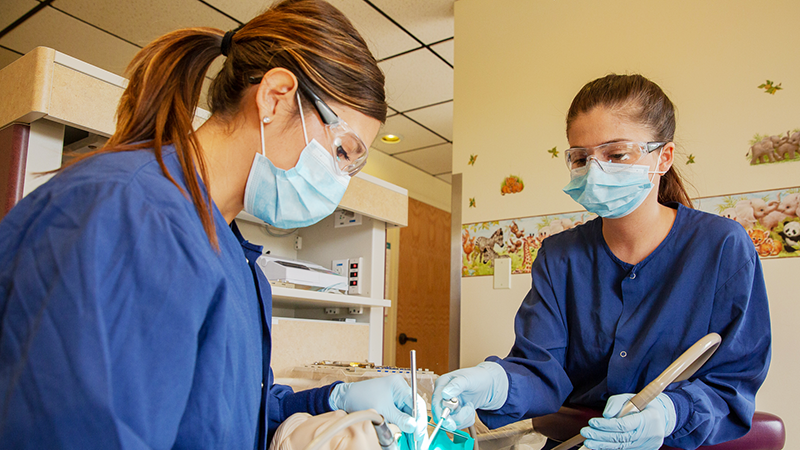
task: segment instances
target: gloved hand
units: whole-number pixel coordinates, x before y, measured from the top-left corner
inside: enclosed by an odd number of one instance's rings
[[[441,419],[443,410],[442,401],[447,399],[458,398],[460,406],[447,417],[442,427],[449,430],[463,429],[475,423],[475,409],[494,410],[499,409],[505,404],[508,393],[508,380],[506,372],[499,363],[485,361],[472,368],[459,369],[439,377],[435,382],[435,387],[432,399],[432,407],[433,419],[437,424]]]
[[[656,450],[662,446],[664,438],[674,431],[676,420],[676,414],[674,404],[668,396],[662,393],[647,405],[643,411],[637,413],[633,413],[621,418],[614,418],[633,394],[621,394],[610,397],[603,413],[603,418],[596,418],[590,419],[588,427],[584,427],[581,431],[581,435],[587,439],[583,445],[587,448],[595,450],[614,449],[643,450]]]
[[[426,433],[427,421],[427,408],[424,400],[421,396],[417,395],[417,407],[419,412],[416,422],[412,415],[412,393],[410,387],[401,375],[396,374],[357,382],[337,384],[333,389],[329,398],[329,403],[332,410],[343,410],[348,413],[369,409],[374,409],[385,418],[387,422],[396,424],[404,433],[414,433],[416,440],[422,439]]]

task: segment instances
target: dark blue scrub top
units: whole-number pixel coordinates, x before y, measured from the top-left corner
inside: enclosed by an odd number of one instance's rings
[[[532,266],[532,287],[515,317],[515,343],[507,358],[488,358],[502,365],[508,374],[510,390],[506,404],[498,411],[479,411],[480,418],[491,428],[557,411],[563,403],[602,408],[610,395],[638,392],[659,375],[678,356],[705,335],[713,331],[722,335],[721,347],[690,381],[675,383],[665,391],[676,405],[677,421],[674,433],[665,440],[665,445],[689,449],[735,439],[748,431],[755,408],[755,395],[766,376],[771,354],[771,331],[766,290],[760,261],[745,230],[738,222],[671,203],[678,213],[669,235],[647,258],[633,266],[613,256],[602,235],[601,218],[546,238]]]
[[[264,449],[275,428],[293,412],[321,413],[329,411],[330,386],[296,393],[286,386],[273,385],[270,362],[271,289],[255,262],[262,249],[244,241],[213,206],[219,253],[212,248],[192,202],[164,176],[150,149],[95,156],[66,170],[24,198],[0,224],[0,448],[52,448],[111,449],[167,448]],[[185,190],[185,182],[173,147],[164,147],[164,161],[174,180]]]

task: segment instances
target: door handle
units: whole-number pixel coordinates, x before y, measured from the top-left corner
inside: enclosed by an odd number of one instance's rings
[[[401,333],[398,338],[400,345],[405,345],[407,341],[408,342],[417,342],[417,338],[408,337],[405,333]]]

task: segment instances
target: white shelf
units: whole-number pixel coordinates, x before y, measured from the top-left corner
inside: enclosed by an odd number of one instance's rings
[[[272,287],[273,304],[283,305],[289,302],[295,307],[342,306],[391,307],[391,300],[383,299],[376,299],[354,295],[348,295],[327,293],[273,286]]]

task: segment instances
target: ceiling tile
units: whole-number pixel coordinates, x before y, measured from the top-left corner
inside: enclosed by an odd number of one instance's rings
[[[436,175],[436,178],[442,179],[444,181],[449,184],[452,184],[452,173],[445,173],[447,174]]]
[[[16,53],[2,48],[0,48],[0,70],[13,62],[21,56]]]
[[[329,0],[329,2],[345,14],[365,40],[374,56],[379,59],[395,55],[419,47],[419,43],[362,0]],[[243,22],[248,21],[269,7],[275,1],[208,0],[208,3]]]
[[[0,30],[4,29],[39,4],[36,0],[4,0],[0,2]]]
[[[380,66],[386,76],[386,84],[387,98],[391,107],[401,112],[453,99],[453,69],[427,49],[422,49],[381,62]]]
[[[378,138],[373,142],[372,146],[390,155],[396,153],[444,143],[446,142],[439,137],[405,117],[401,115],[389,117],[378,133]],[[393,144],[388,144],[381,141],[379,137],[388,133],[397,134],[403,138],[399,143]]]
[[[206,2],[229,15],[244,23],[248,21],[269,7],[275,0],[206,0]]]
[[[378,59],[389,57],[421,46],[419,43],[406,33],[392,23],[377,11],[362,0],[328,0],[345,14],[365,40],[374,56]]]
[[[404,113],[409,117],[433,131],[451,141],[453,140],[453,102],[451,101],[445,103]]]
[[[452,171],[452,144],[445,144],[436,146],[395,155],[396,158],[406,162],[432,175],[447,173]]]
[[[127,65],[139,49],[135,46],[113,37],[106,33],[66,15],[52,8],[45,8],[22,24],[0,39],[0,45],[4,46],[22,53],[26,53],[38,46],[46,46],[118,75],[123,75]]]
[[[372,0],[373,3],[407,30],[427,44],[454,36],[454,0],[406,0],[402,1],[392,0]]]
[[[454,66],[454,38],[449,40],[432,46],[430,48],[435,51],[438,55],[442,57],[452,65]]]
[[[53,3],[54,7],[140,46],[144,46],[160,36],[177,29],[191,27],[213,27],[225,31],[237,27],[237,23],[197,0],[172,0],[168,1],[156,0],[105,1],[89,0],[60,0]]]

